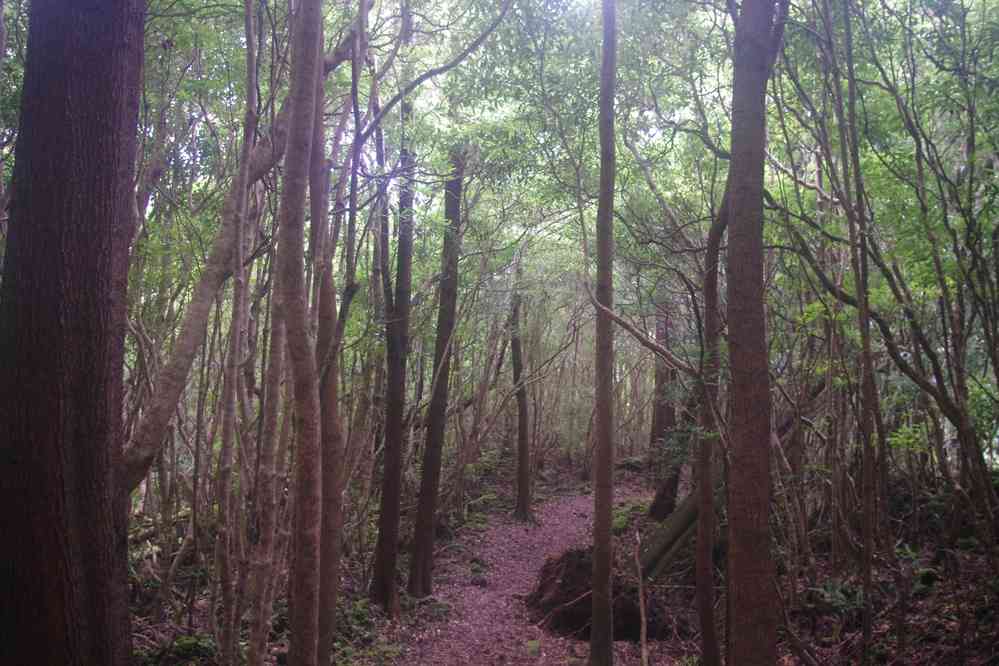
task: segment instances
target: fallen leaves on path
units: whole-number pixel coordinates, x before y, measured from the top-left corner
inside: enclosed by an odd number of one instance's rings
[[[397,663],[401,665],[466,666],[540,664],[586,664],[589,644],[548,633],[530,619],[524,600],[535,583],[546,558],[558,555],[568,549],[589,544],[591,539],[593,500],[590,494],[575,494],[552,498],[536,507],[535,524],[515,522],[509,515],[493,515],[486,530],[462,534],[456,548],[447,548],[435,565],[435,602],[450,608],[444,621],[420,624],[408,638],[408,645]],[[639,645],[617,641],[615,645],[616,664],[640,664]],[[650,643],[651,663],[668,665],[675,662],[668,654],[668,644]],[[636,488],[621,488],[617,494],[620,502],[648,493]]]

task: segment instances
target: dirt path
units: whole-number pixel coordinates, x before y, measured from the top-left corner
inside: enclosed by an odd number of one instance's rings
[[[484,531],[462,536],[458,541],[461,547],[456,555],[443,554],[436,566],[435,599],[450,606],[446,620],[424,624],[416,635],[410,635],[407,648],[397,663],[401,665],[470,666],[501,664],[585,664],[589,644],[549,634],[535,624],[528,616],[523,597],[529,593],[546,558],[590,541],[592,508],[592,495],[573,495],[553,498],[535,508],[538,525],[523,525],[504,515],[491,515],[489,527]],[[614,646],[618,664],[638,664],[638,646],[620,642]],[[646,494],[635,489],[619,492],[619,501]],[[650,663],[668,664],[661,655]]]

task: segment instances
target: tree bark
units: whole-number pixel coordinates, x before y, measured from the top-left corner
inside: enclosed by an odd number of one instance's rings
[[[294,541],[292,580],[291,639],[289,663],[305,666],[317,665],[318,616],[320,584],[320,542],[322,503],[321,457],[319,435],[319,391],[315,352],[309,333],[309,317],[304,270],[304,209],[311,157],[312,145],[316,84],[320,66],[321,0],[301,0],[295,20],[292,50],[289,125],[283,184],[279,208],[280,224],[277,257],[281,303],[285,310],[289,365],[292,372],[296,427]]]
[[[602,0],[603,38],[599,101],[600,183],[596,228],[597,270],[595,299],[602,308],[597,308],[595,339],[595,437],[592,602],[592,616],[590,638],[590,666],[608,666],[613,663],[613,602],[611,580],[613,557],[611,528],[613,497],[614,439],[614,363],[613,322],[607,311],[613,311],[613,263],[614,249],[613,226],[614,192],[616,170],[615,151],[614,102],[616,85],[617,38],[615,0]]]
[[[781,16],[775,16],[775,4],[769,0],[744,0],[739,13],[735,32],[731,143],[729,227],[727,290],[731,384],[730,454],[728,488],[729,539],[728,562],[728,654],[746,666],[772,666],[777,660],[778,609],[774,586],[775,567],[770,549],[769,515],[772,483],[769,464],[770,420],[769,369],[764,306],[763,235],[763,184],[766,138],[766,87],[781,32],[786,3],[781,4]]]
[[[458,267],[461,249],[462,218],[461,214],[462,188],[464,176],[464,158],[459,147],[452,152],[452,173],[445,185],[445,217],[448,223],[443,241],[439,304],[434,357],[434,373],[431,390],[421,483],[414,536],[414,551],[412,555],[408,591],[413,597],[424,597],[432,594],[433,586],[432,576],[435,520],[439,490],[443,449],[447,422],[447,412],[452,351],[452,338],[455,326],[459,278]]]
[[[0,644],[0,663],[128,665],[131,655],[125,572],[126,514],[115,469],[121,455],[121,406],[128,244],[134,224],[133,178],[136,155],[136,124],[141,81],[145,3],[132,0],[37,0],[30,5],[27,51],[13,179],[13,196],[0,295],[0,447],[0,507],[6,543],[0,583],[5,598],[0,615],[5,637]]]
[[[259,541],[251,550],[252,584],[249,602],[251,617],[247,662],[251,666],[262,666],[265,657],[271,607],[268,597],[268,581],[273,575],[275,560],[275,548],[277,501],[275,488],[276,466],[275,450],[278,431],[279,408],[281,400],[281,382],[284,369],[285,339],[282,307],[276,294],[279,290],[275,283],[271,301],[271,349],[266,372],[262,432],[259,444],[258,465],[259,471],[256,489],[257,512],[259,523]],[[276,273],[272,279],[277,280]]]

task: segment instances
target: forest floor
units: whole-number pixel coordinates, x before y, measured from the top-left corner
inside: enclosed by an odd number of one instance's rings
[[[585,485],[572,487],[548,488],[549,498],[535,503],[534,523],[516,522],[509,513],[493,513],[484,528],[464,531],[443,547],[435,564],[435,595],[421,605],[437,610],[421,614],[395,638],[406,646],[395,663],[443,666],[457,665],[586,664],[589,650],[588,641],[558,636],[542,627],[525,603],[547,559],[591,543],[593,500]],[[681,663],[693,647],[689,642],[649,641],[650,664]],[[651,499],[652,491],[635,481],[616,487],[615,507]],[[615,664],[641,664],[639,644],[619,640],[615,644]]]
[[[593,498],[588,482],[579,480],[578,471],[553,470],[535,487],[534,522],[524,523],[512,519],[512,470],[505,469],[470,488],[463,516],[444,515],[435,563],[433,596],[416,601],[401,589],[402,621],[392,621],[371,605],[365,592],[369,558],[363,550],[344,560],[335,663],[351,666],[404,666],[581,665],[587,663],[589,562],[581,557],[592,541]],[[999,580],[976,540],[948,527],[946,503],[938,499],[898,497],[899,506],[920,506],[937,528],[904,534],[890,560],[880,556],[875,577],[873,663],[901,666],[999,666]],[[786,607],[780,642],[780,664],[834,665],[859,663],[861,639],[861,584],[858,567],[852,560],[831,564],[828,533],[816,529],[807,563],[786,569],[797,557],[786,549],[778,551],[779,584]],[[168,621],[154,619],[153,603],[159,589],[144,550],[135,546],[132,591],[133,630],[137,664],[144,666],[214,665],[218,663],[207,620],[210,596],[202,564],[185,567],[173,590]],[[644,585],[644,606],[649,619],[649,663],[663,666],[696,664],[699,651],[691,547],[689,543],[662,574]],[[617,471],[613,520],[615,547],[615,601],[635,599],[635,533],[649,537],[658,526],[646,514],[652,495],[652,473],[622,468]],[[281,597],[276,603],[268,664],[287,664],[288,630],[287,603]],[[621,640],[615,643],[615,664],[629,666],[641,664],[639,643]],[[715,562],[719,569],[715,609],[723,626],[725,545],[720,539]],[[575,616],[571,637],[552,632],[552,597],[560,617]],[[642,624],[635,616],[615,610],[617,637]],[[555,587],[565,593],[561,598],[546,596]],[[408,568],[404,543],[400,572]],[[679,496],[690,491],[685,479]]]

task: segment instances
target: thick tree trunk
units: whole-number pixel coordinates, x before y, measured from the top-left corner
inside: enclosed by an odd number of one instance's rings
[[[439,304],[434,360],[434,376],[432,384],[421,483],[414,535],[414,550],[412,555],[408,591],[413,597],[423,597],[432,594],[433,584],[432,577],[435,519],[436,515],[447,414],[453,333],[455,325],[459,277],[458,266],[461,249],[462,218],[461,213],[462,189],[464,174],[464,157],[457,148],[452,155],[452,174],[445,186],[445,217],[448,222],[443,241]]]
[[[729,347],[731,378],[730,454],[728,488],[729,544],[728,554],[729,654],[744,666],[772,666],[777,660],[778,609],[774,586],[775,569],[770,547],[769,521],[771,490],[769,455],[771,405],[764,297],[763,246],[763,184],[766,138],[766,86],[780,36],[786,4],[782,4],[782,15],[775,18],[775,4],[769,0],[743,0],[736,25],[732,106],[731,157],[729,180],[729,242],[727,255]]]
[[[594,499],[592,597],[592,615],[590,639],[590,666],[608,666],[613,663],[613,602],[611,580],[613,557],[611,530],[613,497],[614,438],[614,364],[613,321],[606,310],[613,310],[613,263],[614,249],[613,226],[614,191],[616,170],[615,153],[614,101],[616,84],[617,37],[615,0],[602,0],[603,39],[599,102],[600,174],[600,189],[596,225],[597,271],[595,298],[601,307],[596,314],[595,349],[595,422]]]
[[[292,372],[296,427],[294,545],[292,580],[291,643],[289,663],[304,666],[314,666],[317,662],[318,616],[320,585],[320,548],[322,485],[319,431],[319,391],[315,352],[309,333],[309,318],[304,269],[304,213],[306,188],[308,184],[315,110],[316,83],[320,65],[321,0],[301,0],[295,21],[292,49],[289,132],[279,213],[280,224],[277,262],[282,305],[285,309],[289,365]]]
[[[0,662],[7,664],[129,664],[130,630],[127,612],[125,570],[125,509],[115,469],[120,460],[121,400],[128,244],[134,224],[133,176],[136,153],[136,124],[143,57],[144,3],[132,0],[64,2],[37,0],[30,7],[27,53],[13,180],[13,196],[0,295],[0,461],[0,508],[6,542],[0,584],[4,592],[0,621],[5,637],[0,643]]]

